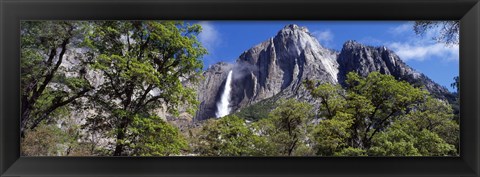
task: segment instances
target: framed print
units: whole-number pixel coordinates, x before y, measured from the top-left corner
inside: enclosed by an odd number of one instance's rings
[[[480,5],[477,0],[399,1],[205,1],[39,1],[1,1],[1,51],[0,164],[1,176],[206,176],[479,176],[478,132],[480,15]]]

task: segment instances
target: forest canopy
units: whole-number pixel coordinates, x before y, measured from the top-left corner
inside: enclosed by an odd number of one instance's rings
[[[179,126],[178,121],[171,121],[183,117],[192,117],[201,104],[197,99],[196,86],[204,81],[202,57],[208,52],[198,38],[203,26],[177,21],[22,21],[21,26],[21,154],[28,156],[166,156],[183,155],[206,156],[457,156],[459,152],[459,124],[451,104],[430,94],[426,89],[378,72],[372,72],[365,76],[352,72],[348,73],[344,85],[330,83],[319,80],[305,80],[301,85],[313,100],[307,101],[292,97],[271,99],[248,106],[237,112],[221,118],[212,118]]]

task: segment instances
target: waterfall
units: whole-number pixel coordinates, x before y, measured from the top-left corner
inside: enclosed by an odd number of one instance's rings
[[[230,70],[228,74],[223,93],[222,93],[220,101],[217,104],[217,108],[216,117],[219,118],[227,115],[230,113],[230,109],[229,105],[231,88],[232,72],[232,70]]]

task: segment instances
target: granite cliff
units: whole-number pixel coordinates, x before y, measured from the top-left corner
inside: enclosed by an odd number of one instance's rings
[[[200,104],[194,120],[203,120],[214,117],[217,110],[216,105],[225,86],[225,81],[229,70],[233,71],[232,89],[230,100],[230,107],[233,112],[266,99],[291,98],[312,101],[302,85],[303,81],[307,79],[336,84],[344,84],[345,77],[348,72],[356,72],[364,76],[373,71],[392,75],[397,78],[418,86],[423,86],[431,93],[441,99],[452,99],[452,95],[447,89],[434,82],[423,74],[416,71],[403,62],[394,52],[384,47],[367,46],[354,41],[346,41],[340,53],[322,46],[315,37],[310,34],[307,28],[294,25],[287,25],[277,33],[278,34],[242,53],[234,64],[218,63],[208,68],[204,73],[205,80],[198,87],[198,97]]]

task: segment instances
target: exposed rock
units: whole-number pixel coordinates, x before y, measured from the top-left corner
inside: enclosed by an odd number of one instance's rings
[[[405,63],[392,51],[383,46],[378,47],[367,46],[351,40],[344,43],[342,50],[338,57],[338,61],[340,70],[338,78],[339,78],[339,83],[343,84],[347,73],[352,71],[366,77],[370,72],[377,71],[383,74],[388,74],[393,76],[398,80],[406,81],[418,87],[425,86],[426,89],[436,97],[443,99],[451,100],[453,96],[447,89],[434,82],[423,74],[416,71]]]
[[[385,74],[393,75],[396,79],[406,81],[419,87],[423,86],[436,97],[442,99],[453,100],[453,95],[445,88],[434,82],[423,74],[416,71],[403,62],[394,52],[384,47],[377,47],[367,46],[351,40],[345,43],[340,53],[324,48],[309,32],[307,28],[294,25],[287,25],[273,37],[255,46],[241,54],[234,64],[219,63],[209,68],[204,74],[206,79],[198,91],[201,104],[195,120],[204,120],[215,116],[216,104],[223,90],[228,71],[233,70],[232,92],[230,103],[232,112],[269,98],[288,98],[292,97],[313,102],[306,90],[302,86],[303,81],[307,79],[343,85],[347,72],[356,72],[363,76],[375,71]]]
[[[229,71],[233,69],[233,65],[231,64],[221,62],[211,66],[203,73],[204,79],[198,87],[197,91],[200,104],[195,116],[195,120],[202,120],[215,117],[215,113],[217,110],[216,106],[216,102],[218,101],[223,90],[225,85],[225,81]]]
[[[296,25],[288,25],[278,32],[276,36],[265,41],[244,52],[237,60],[233,68],[232,94],[230,104],[233,111],[281,93],[285,97],[298,96],[302,83],[306,79],[321,80],[326,82],[337,83],[338,68],[337,57],[337,53],[321,46],[317,40],[309,33],[307,29]],[[205,81],[203,88],[209,88],[213,90],[201,90],[199,97],[202,103],[196,119],[201,120],[213,117],[216,110],[215,104],[224,86],[227,70],[222,70],[217,67],[213,67],[207,70],[205,76],[209,79]],[[207,93],[215,95],[202,95]]]

